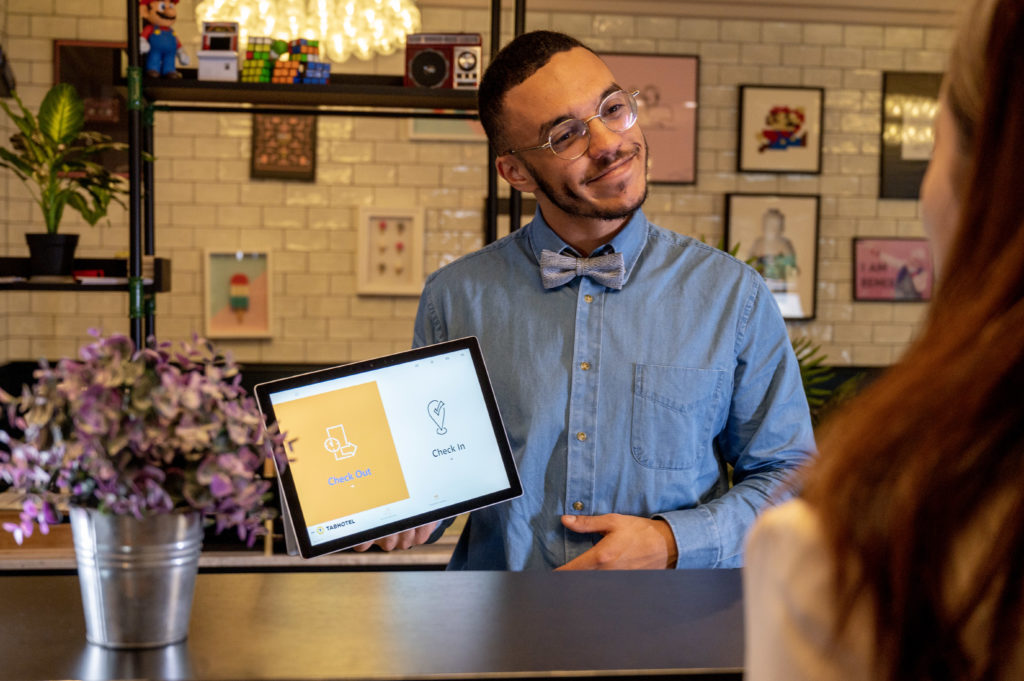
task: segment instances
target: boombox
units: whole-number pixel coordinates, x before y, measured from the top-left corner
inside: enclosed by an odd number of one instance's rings
[[[408,35],[406,46],[406,67],[404,81],[405,86],[436,88],[477,89],[479,81],[481,66],[481,35],[473,33],[454,33],[450,34],[422,33]]]

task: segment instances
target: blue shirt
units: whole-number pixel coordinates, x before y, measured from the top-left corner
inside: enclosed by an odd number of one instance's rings
[[[472,513],[449,564],[450,569],[538,569],[559,567],[592,547],[601,536],[570,532],[559,522],[562,514],[595,515],[613,513],[665,519],[674,533],[680,569],[741,566],[743,541],[757,514],[780,490],[780,483],[814,450],[813,435],[798,366],[778,308],[758,272],[720,250],[652,225],[639,210],[609,244],[624,256],[627,281],[619,291],[580,277],[557,289],[543,289],[538,263],[542,248],[560,252],[567,247],[537,212],[531,224],[433,273],[426,282],[418,310],[414,342],[418,346],[471,335],[479,339],[525,491],[521,498]],[[729,489],[726,464],[732,464],[734,486]]]

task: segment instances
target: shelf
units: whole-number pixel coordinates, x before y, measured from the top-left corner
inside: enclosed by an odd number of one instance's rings
[[[258,112],[267,107],[286,107],[298,110],[313,108],[318,113],[328,113],[340,107],[339,113],[350,113],[354,109],[373,109],[376,116],[391,111],[407,116],[419,111],[428,116],[437,116],[436,110],[460,110],[460,114],[444,114],[448,117],[473,117],[477,106],[476,91],[403,87],[401,76],[362,76],[351,74],[335,74],[328,85],[253,83],[196,80],[196,70],[182,70],[183,78],[179,80],[144,78],[142,84],[144,97],[159,110],[176,111],[192,111],[212,108],[191,106],[184,103],[217,105],[217,110],[232,108]]]
[[[48,281],[44,282],[30,280],[29,257],[0,257],[0,276],[24,278],[24,281],[0,282],[0,290],[71,291],[81,292],[92,291],[129,291],[128,281],[112,283],[82,283],[77,281],[64,283]],[[127,278],[127,259],[75,259],[72,267],[73,271],[87,270],[102,271],[104,277],[119,278]],[[144,285],[144,291],[160,293],[171,291],[171,271],[170,260],[162,258],[154,258],[154,266],[153,283]]]

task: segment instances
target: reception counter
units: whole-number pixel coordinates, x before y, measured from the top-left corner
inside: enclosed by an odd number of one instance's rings
[[[199,574],[188,641],[173,647],[143,651],[113,651],[86,644],[77,576],[0,575],[0,680],[129,679],[235,681],[361,679],[417,679],[630,678],[682,676],[688,679],[740,679],[743,654],[741,579],[739,570],[578,573],[436,572],[372,572]]]

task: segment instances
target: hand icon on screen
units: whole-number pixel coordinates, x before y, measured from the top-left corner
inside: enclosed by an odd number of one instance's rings
[[[446,434],[447,430],[444,425],[445,419],[445,406],[443,401],[439,400],[432,400],[428,405],[428,415],[437,427],[437,434],[442,435]]]

